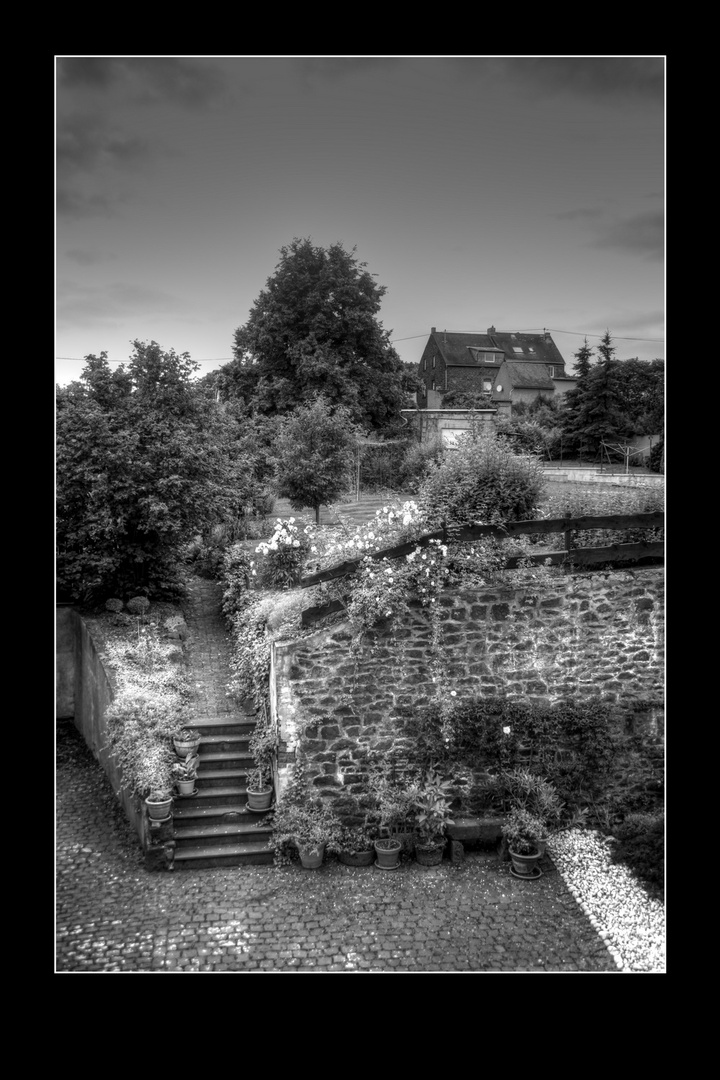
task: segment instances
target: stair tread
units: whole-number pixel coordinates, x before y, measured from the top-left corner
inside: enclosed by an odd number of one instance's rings
[[[194,848],[176,848],[174,857],[174,861],[219,857],[224,857],[236,855],[266,853],[272,858],[274,849],[265,845],[255,845],[247,843],[234,845],[210,845]]]
[[[180,827],[176,826],[174,830],[176,841],[206,837],[210,839],[214,836],[222,836],[233,835],[244,836],[250,839],[254,838],[265,842],[267,837],[263,835],[271,832],[271,824],[267,823],[264,827],[258,822],[250,822],[240,820],[213,824],[205,822],[192,825],[187,824]]]

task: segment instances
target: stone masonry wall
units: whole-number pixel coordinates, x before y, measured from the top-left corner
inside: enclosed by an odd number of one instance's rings
[[[369,637],[359,654],[353,654],[348,626],[343,622],[296,641],[275,643],[272,656],[271,699],[281,738],[278,785],[282,793],[301,736],[313,784],[333,799],[352,789],[352,781],[368,752],[402,751],[407,745],[401,713],[428,700],[443,683],[445,691],[454,690],[459,699],[471,695],[512,697],[550,704],[568,696],[599,700],[612,706],[617,733],[640,735],[649,769],[663,775],[664,574],[659,568],[570,575],[549,586],[489,588],[448,592],[439,599],[440,648],[432,648],[432,624],[427,612],[418,604],[404,625],[379,629]],[[303,726],[314,720],[322,721],[303,733]]]

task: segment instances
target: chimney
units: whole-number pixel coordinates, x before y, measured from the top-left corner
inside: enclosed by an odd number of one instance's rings
[[[489,335],[493,335],[497,332],[494,326],[490,326],[487,331],[488,336]]]
[[[436,332],[436,327],[432,326],[434,327],[431,327],[431,334],[435,334]]]

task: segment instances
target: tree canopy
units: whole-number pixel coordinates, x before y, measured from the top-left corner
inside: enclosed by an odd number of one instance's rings
[[[337,243],[326,249],[298,238],[280,250],[280,262],[253,306],[248,321],[234,332],[233,361],[217,372],[216,383],[224,397],[240,398],[248,409],[265,415],[285,414],[320,392],[330,405],[343,405],[355,423],[377,430],[397,423],[413,381],[377,317],[386,288],[378,285],[363,263]]]
[[[357,433],[347,409],[342,406],[331,407],[322,396],[318,396],[311,402],[299,406],[282,421],[275,447],[277,467],[277,493],[282,497],[288,497],[294,509],[313,508],[319,525],[321,505],[333,502],[348,491],[351,481]]]
[[[135,594],[170,595],[178,591],[179,547],[211,522],[233,514],[256,480],[234,416],[218,409],[212,398],[191,379],[197,367],[187,355],[164,350],[155,342],[134,341],[130,363],[112,372],[105,353],[87,356],[80,381],[58,389],[56,431],[57,582],[60,593],[80,602],[115,596],[123,599]]]
[[[637,435],[662,433],[664,426],[664,364],[662,360],[642,361],[638,359],[618,360],[610,332],[606,332],[597,348],[600,357],[596,363],[591,363],[591,351],[585,342],[575,355],[578,380],[575,388],[567,393],[564,399],[563,434],[571,439],[580,454],[592,456],[600,455],[603,444],[622,443]]]

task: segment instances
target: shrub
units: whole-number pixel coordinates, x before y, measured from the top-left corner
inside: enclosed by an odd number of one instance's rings
[[[629,814],[623,823],[615,828],[615,835],[618,842],[613,853],[613,861],[625,865],[641,880],[646,884],[662,893],[664,892],[664,812]]]
[[[296,585],[302,575],[302,569],[310,548],[310,543],[306,531],[301,532],[295,524],[295,517],[284,520],[277,518],[274,533],[269,540],[258,545],[255,553],[261,556],[257,566],[251,561],[251,575],[257,577],[258,584],[264,588],[280,588]]]
[[[649,467],[652,472],[659,473],[664,473],[664,440],[661,440],[652,447],[649,457]]]
[[[150,606],[149,600],[143,596],[135,596],[128,600],[127,605],[127,610],[132,614],[139,616],[146,614]]]
[[[172,746],[172,739],[183,726],[188,716],[189,685],[185,672],[169,659],[174,647],[172,643],[162,642],[154,629],[146,628],[133,642],[114,642],[107,645],[103,657],[115,675],[116,692],[107,714],[109,748],[115,753],[122,772],[123,784],[143,798],[150,793],[172,789],[172,765],[176,759]]]
[[[109,598],[105,603],[105,609],[108,611],[118,613],[122,611],[124,606],[123,601],[119,599],[115,598]]]
[[[419,507],[432,528],[440,525],[442,521],[452,524],[488,523],[535,518],[545,483],[543,472],[537,460],[529,455],[516,453],[500,440],[491,435],[465,436],[459,440],[457,449],[446,453],[440,462],[431,466],[420,487],[418,498]]]

